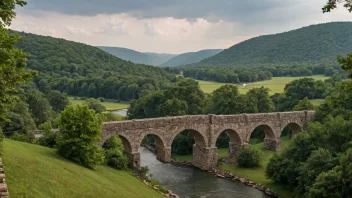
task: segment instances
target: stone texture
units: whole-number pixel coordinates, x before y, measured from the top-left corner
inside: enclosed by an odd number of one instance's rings
[[[230,154],[234,154],[244,145],[248,144],[252,132],[258,127],[262,127],[265,132],[265,148],[276,151],[280,150],[280,136],[284,128],[288,125],[292,130],[294,135],[303,130],[306,126],[308,122],[314,118],[314,111],[299,111],[295,112],[284,112],[251,114],[225,115],[193,115],[172,117],[110,122],[104,123],[103,127],[102,140],[98,145],[102,145],[106,140],[112,136],[119,136],[124,144],[125,152],[129,154],[131,165],[138,168],[140,165],[140,155],[138,150],[145,135],[152,135],[155,137],[157,149],[157,158],[163,162],[170,162],[171,158],[171,144],[177,134],[185,130],[190,130],[195,139],[195,143],[193,151],[193,162],[195,166],[204,169],[209,169],[216,166],[217,156],[216,140],[221,133],[226,130],[230,137]]]

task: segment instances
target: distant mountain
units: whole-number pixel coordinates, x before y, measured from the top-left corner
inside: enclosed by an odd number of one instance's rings
[[[174,57],[160,65],[162,67],[172,67],[177,66],[186,65],[198,62],[206,58],[210,57],[219,53],[223,50],[221,49],[206,49],[208,50],[203,50],[196,52],[194,52],[184,53]]]
[[[336,63],[336,57],[339,55],[344,55],[347,53],[352,52],[352,22],[334,22],[322,24],[314,25],[287,32],[271,35],[261,36],[244,41],[229,48],[216,55],[189,66],[224,66],[231,67],[250,66],[273,65],[287,65],[298,64],[302,65],[313,64],[327,64]]]
[[[129,49],[125,48],[115,47],[109,47],[99,46],[97,47],[119,58],[130,61],[136,63],[151,65],[157,66],[172,58],[177,55],[173,54],[168,54],[148,53],[144,53]]]

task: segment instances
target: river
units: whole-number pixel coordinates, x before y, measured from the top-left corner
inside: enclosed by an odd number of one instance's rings
[[[156,159],[156,155],[144,147],[140,147],[141,159],[141,165],[149,168],[153,178],[159,181],[162,185],[171,190],[182,198],[236,198],[268,198],[269,196],[258,190],[247,186],[239,182],[234,182],[230,180],[215,177],[207,172],[196,168],[176,165],[172,164],[165,164],[160,162]]]

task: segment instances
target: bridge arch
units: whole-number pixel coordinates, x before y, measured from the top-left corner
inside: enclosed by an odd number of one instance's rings
[[[249,143],[251,136],[256,129],[262,129],[264,132],[265,137],[264,138],[264,148],[269,150],[278,151],[280,150],[281,143],[279,138],[276,136],[277,132],[275,126],[268,124],[263,123],[260,123],[256,124],[252,127],[249,129],[247,137],[246,142]]]
[[[166,145],[166,141],[163,136],[153,131],[147,130],[147,131],[141,134],[139,145],[142,145],[143,141],[143,139],[149,136],[150,136],[153,138],[156,151],[157,159],[162,162],[166,163],[170,161],[171,159],[171,155],[170,150]]]
[[[292,135],[292,138],[296,136],[299,133],[303,131],[303,125],[296,122],[290,122],[285,125],[283,125],[283,127],[280,134],[280,137],[284,129],[288,127],[291,131]]]
[[[228,147],[228,156],[226,157],[230,158],[232,157],[240,151],[243,143],[243,141],[239,133],[234,129],[229,128],[227,129],[223,129],[219,132],[216,133],[214,137],[215,139],[215,144],[217,145],[218,138],[224,133],[228,133],[227,134],[229,138]]]
[[[189,131],[192,135],[195,141],[195,144],[202,147],[206,147],[207,145],[207,140],[206,136],[197,130],[196,129],[188,128],[183,128],[175,130],[168,144],[170,147],[172,144],[172,143],[178,134],[179,134],[184,131]]]

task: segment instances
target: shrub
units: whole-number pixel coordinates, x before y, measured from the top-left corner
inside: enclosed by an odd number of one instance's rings
[[[239,166],[241,167],[252,168],[257,167],[261,164],[260,163],[262,153],[257,149],[255,149],[250,147],[248,148],[242,148],[242,150],[238,153],[237,160]]]
[[[107,150],[106,149],[105,158],[106,164],[111,167],[121,170],[127,170],[128,168],[128,157],[122,153],[122,151],[116,148],[111,149]]]
[[[60,134],[58,142],[58,153],[62,156],[77,163],[90,168],[94,168],[99,163],[103,162],[103,154],[101,149],[97,145],[97,144],[101,137],[102,127],[102,122],[97,116],[94,111],[89,109],[87,105],[77,105],[75,106],[68,106],[65,110],[61,112],[60,121]]]
[[[117,149],[121,151],[123,151],[123,146],[122,142],[120,138],[115,136],[110,137],[108,140],[107,139],[104,143],[102,147],[107,150],[112,149]]]
[[[25,134],[22,134],[17,133],[13,134],[10,138],[12,140],[23,142],[27,142],[27,138]]]

